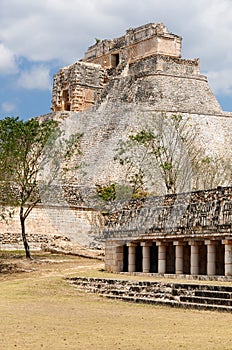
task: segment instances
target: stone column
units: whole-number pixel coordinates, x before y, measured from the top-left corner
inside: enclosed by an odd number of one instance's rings
[[[150,242],[141,242],[142,250],[142,272],[146,273],[150,272],[150,248],[152,245],[152,243]]]
[[[225,239],[227,240],[223,240],[222,243],[225,244],[225,276],[232,276],[232,240],[231,240]]]
[[[217,242],[216,241],[208,240],[204,242],[207,246],[207,275],[216,275],[216,246]]]
[[[185,243],[176,241],[172,243],[176,246],[175,253],[175,273],[178,274],[183,274],[184,272],[184,244]]]
[[[128,248],[128,272],[136,272],[136,248],[137,244],[132,242],[127,244]]]
[[[190,271],[191,275],[198,275],[199,273],[199,242],[191,242],[189,243],[191,246],[191,250],[190,267]]]
[[[164,274],[166,271],[166,243],[161,242],[157,242],[158,250],[158,273]]]

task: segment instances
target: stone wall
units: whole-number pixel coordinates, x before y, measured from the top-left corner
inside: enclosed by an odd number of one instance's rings
[[[166,112],[170,111],[183,113],[213,114],[213,113],[217,114],[221,113],[221,109],[208,84],[206,79],[202,77],[198,79],[194,79],[191,77],[176,75],[171,75],[160,72],[154,72],[151,74],[147,74],[143,77],[127,76],[119,79],[115,79],[110,82],[108,86],[103,89],[102,94],[102,101],[109,101],[112,103],[128,103],[139,104],[144,107],[149,107],[154,110]]]
[[[44,207],[41,205],[37,205],[32,211],[26,220],[26,232],[28,239],[30,248],[33,250],[38,250],[42,248],[50,248],[55,247],[58,249],[70,243],[85,247],[102,247],[102,244],[97,242],[95,238],[99,233],[103,226],[103,219],[100,213],[90,209],[71,206],[61,207],[63,206],[54,206]],[[23,249],[23,245],[21,235],[21,230],[18,210],[15,208],[13,218],[8,220],[8,222],[0,222],[0,250],[9,249]]]
[[[95,45],[91,46],[85,54],[84,60],[95,63],[100,64],[107,69],[114,67],[119,63],[121,62],[138,60],[144,57],[160,54],[175,57],[180,57],[181,43],[182,38],[169,32],[165,26],[161,23],[155,24],[151,23],[140,27],[126,30],[126,36],[110,40],[99,40]],[[118,55],[118,61],[116,65],[114,58],[115,53]]]
[[[123,271],[124,267],[124,245],[126,241],[125,241],[118,239],[116,241],[111,239],[106,239],[105,244],[105,270],[108,271],[115,272],[119,272]]]
[[[231,236],[232,228],[232,187],[212,190],[150,198],[142,201],[134,201],[124,206],[122,211],[114,211],[104,217],[98,211],[85,208],[70,206],[63,207],[59,206],[50,206],[45,208],[39,205],[33,209],[26,222],[26,231],[31,249],[39,249],[47,247],[58,247],[68,242],[88,247],[101,247],[106,239],[107,254],[106,265],[108,259],[111,265],[115,263],[114,270],[120,272],[123,261],[123,243],[135,239],[163,239],[199,239],[226,238]],[[13,218],[7,223],[0,222],[0,249],[22,249],[21,231],[18,213],[16,210]]]
[[[132,63],[129,63],[128,68],[127,74],[130,75],[141,76],[153,74],[156,72],[164,72],[167,74],[172,74],[180,76],[186,75],[193,78],[197,76],[201,79],[206,79],[200,75],[199,59],[195,59],[191,60],[184,59],[171,57],[169,56],[158,55],[156,56],[146,57]]]

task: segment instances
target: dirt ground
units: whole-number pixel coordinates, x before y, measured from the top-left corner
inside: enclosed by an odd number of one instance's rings
[[[103,265],[102,261],[69,256],[50,254],[36,254],[34,260],[28,261],[18,252],[11,254],[0,254],[0,349],[8,350],[15,349],[58,349],[92,350],[105,349],[157,350],[176,349],[232,349],[232,314],[226,313],[191,310],[182,310],[159,306],[135,304],[110,300],[94,295],[78,291],[63,278],[69,276],[109,276],[102,271]],[[111,273],[110,277],[114,277]]]

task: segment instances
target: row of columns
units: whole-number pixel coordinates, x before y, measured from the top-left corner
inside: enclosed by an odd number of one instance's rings
[[[218,241],[208,240],[204,242],[207,246],[207,275],[216,275],[216,250]],[[202,243],[197,241],[195,242],[189,242],[191,247],[190,254],[190,275],[198,275],[200,270],[200,253],[199,248]],[[184,242],[176,241],[172,243],[175,245],[175,274],[183,274],[184,270]],[[232,276],[232,240],[223,240],[222,242],[225,246],[224,262],[225,272],[225,276]],[[165,242],[155,242],[158,247],[158,273],[164,274],[166,271],[166,250],[167,246]],[[150,272],[150,247],[152,246],[152,242],[141,242],[140,244],[142,247],[142,272],[146,273]],[[128,248],[128,272],[136,272],[136,251],[137,243],[132,242],[127,244]]]

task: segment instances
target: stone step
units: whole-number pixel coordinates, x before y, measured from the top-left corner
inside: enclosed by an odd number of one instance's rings
[[[110,283],[103,281],[99,282],[94,280],[93,281],[81,280],[76,280],[70,282],[80,288],[92,290],[98,289],[100,291],[106,289],[108,289],[116,294],[128,293],[128,292],[136,294],[141,294],[147,293],[145,294],[167,293],[171,294],[174,296],[178,296],[186,293],[186,289],[182,287],[181,289],[172,288],[168,286],[168,287],[161,286],[153,285],[149,286],[145,285],[137,285],[139,284],[133,285],[124,283],[120,283],[118,286],[116,283]],[[198,290],[192,289],[188,287],[187,292],[192,292],[192,295],[203,297],[216,298],[231,299],[232,294],[228,292],[224,292],[213,290],[215,291],[207,290]]]
[[[104,285],[91,285],[86,282],[78,285],[79,289],[86,290],[93,293],[99,293],[106,296],[110,295],[121,296],[125,296],[137,298],[150,298],[155,299],[165,297],[174,300],[174,298],[178,294],[173,291],[171,293],[166,290],[159,289],[153,290],[140,290],[137,286],[133,287],[133,286],[127,289],[115,289],[116,285],[112,285],[113,288],[110,288]],[[206,304],[232,306],[232,300],[229,295],[223,292],[219,292],[199,291],[195,290],[195,295],[189,296],[179,296],[179,300],[185,302],[189,302],[202,304]],[[206,294],[210,296],[206,298]]]
[[[232,306],[232,300],[228,299],[218,298],[212,298],[193,296],[180,296],[180,301],[182,302],[186,302],[202,304],[220,305],[228,306]]]
[[[164,289],[156,287],[155,288],[151,288],[135,286],[131,285],[132,286],[125,286],[128,288],[121,288],[124,286],[120,285],[121,286],[113,285],[108,285],[103,283],[101,284],[94,284],[86,282],[87,281],[82,282],[78,282],[72,281],[71,284],[72,284],[80,289],[85,290],[102,293],[106,294],[109,293],[113,294],[118,295],[128,294],[137,296],[138,295],[145,295],[154,296],[158,294],[162,294],[160,295],[167,294],[172,295],[173,290],[169,288],[164,290]]]
[[[153,281],[114,280],[116,279],[92,278],[70,278],[68,281],[80,290],[92,293],[97,293],[102,296],[129,301],[140,302],[178,307],[213,310],[232,312],[232,289],[230,286],[177,283],[170,283]]]
[[[125,296],[109,295],[101,295],[99,296],[103,296],[111,299],[115,299],[129,302],[140,303],[152,304],[154,305],[167,306],[179,308],[190,309],[204,310],[215,311],[228,312],[232,312],[232,307],[228,306],[221,305],[203,304],[194,303],[188,302],[182,302],[166,300],[157,299],[149,298],[142,298]]]
[[[122,296],[110,294],[99,294],[100,296],[105,297],[112,299],[114,299],[132,302],[141,303],[155,304],[164,305],[169,305],[174,306],[178,304],[180,303],[176,301],[171,301],[167,299],[165,300],[166,299],[145,298],[147,297],[142,298],[134,296],[122,295]]]
[[[142,281],[122,280],[118,280],[105,278],[83,277],[85,278],[79,277],[74,277],[72,278],[68,278],[69,281],[83,284],[84,283],[91,283],[113,285],[123,285],[137,287],[149,287],[153,288],[155,287],[164,286],[179,290],[179,289],[194,290],[207,290],[212,291],[231,292],[232,294],[232,286],[219,285],[201,284],[180,283],[176,283],[151,281]]]
[[[231,286],[219,285],[201,284],[195,284],[179,283],[175,283],[172,285],[174,289],[196,290],[215,291],[232,293],[232,288]]]
[[[230,292],[219,291],[213,290],[215,291],[209,290],[196,290],[195,292],[195,296],[204,297],[215,298],[232,299],[232,293]]]
[[[127,295],[135,297],[140,297],[157,298],[165,296],[169,295],[167,296],[174,299],[172,293],[167,293],[169,292],[159,289],[161,290],[151,291],[143,291],[145,290],[140,291],[136,291],[129,289],[107,289],[101,288],[100,290],[99,288],[99,293],[106,295],[108,294],[115,295]]]

